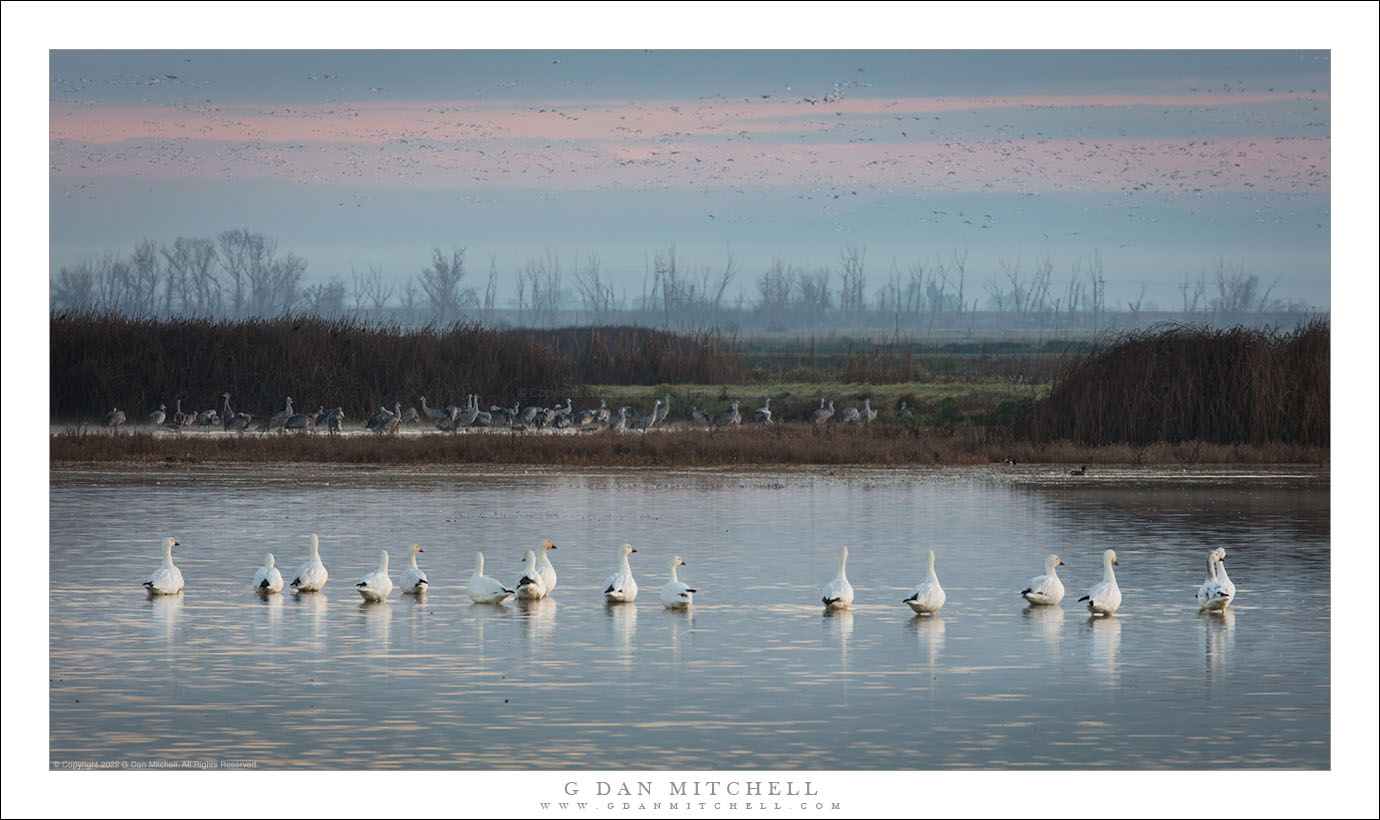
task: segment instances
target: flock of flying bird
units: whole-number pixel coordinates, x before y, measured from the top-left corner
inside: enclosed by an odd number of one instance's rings
[[[480,409],[478,394],[469,394],[464,408],[452,404],[440,409],[429,405],[425,396],[420,396],[421,413],[414,407],[403,408],[398,401],[392,410],[382,406],[365,422],[364,430],[381,434],[396,432],[403,424],[416,425],[425,418],[438,429],[453,431],[470,428],[541,429],[592,429],[600,426],[615,431],[650,429],[664,423],[670,414],[671,395],[656,400],[650,413],[638,416],[632,406],[619,407],[616,416],[603,399],[598,407],[574,412],[572,399],[554,407],[515,404],[511,407],[492,405],[487,412]],[[164,403],[145,419],[150,427],[166,427],[179,432],[194,425],[207,431],[219,425],[226,432],[249,432],[254,416],[232,410],[229,393],[223,393],[222,409],[184,412],[179,398],[171,415]],[[330,433],[342,433],[346,417],[342,407],[306,412],[295,412],[290,395],[282,409],[253,427],[256,432],[312,431],[323,427]],[[728,410],[714,414],[692,405],[688,420],[709,427],[735,427],[745,422],[736,399]],[[838,422],[866,425],[876,420],[878,413],[867,397],[861,407],[847,406],[838,415]],[[819,408],[812,411],[808,421],[817,428],[835,419],[835,402],[821,398]],[[764,397],[764,403],[745,419],[759,425],[776,424],[770,397]],[[126,414],[115,407],[104,416],[104,426],[116,430],[127,422]],[[898,419],[912,416],[915,411],[903,400],[895,414]]]
[[[512,587],[484,574],[484,554],[477,551],[475,571],[466,585],[467,594],[476,604],[501,604],[509,597],[523,601],[540,600],[555,590],[558,576],[547,553],[557,547],[548,539],[543,541],[539,550],[526,550],[522,569]],[[1219,547],[1207,553],[1207,576],[1195,595],[1202,611],[1222,611],[1235,599],[1236,589],[1225,569],[1226,549]],[[1112,567],[1118,563],[1115,551],[1108,548],[1103,555],[1104,577],[1077,601],[1085,603],[1093,616],[1113,616],[1123,599]],[[1055,569],[1064,563],[1055,553],[1045,559],[1044,574],[1033,577],[1019,594],[1032,606],[1058,606],[1066,591]],[[632,603],[640,591],[629,564],[629,556],[638,550],[625,543],[617,551],[618,566],[604,581],[602,594],[607,603]],[[935,572],[935,552],[927,553],[927,577],[901,601],[918,615],[932,615],[942,609],[947,597]],[[183,576],[172,560],[172,549],[180,544],[171,537],[162,541],[163,562],[143,585],[151,596],[180,594],[184,586]],[[297,593],[319,592],[330,577],[319,553],[319,536],[310,534],[310,554],[286,586]],[[354,585],[366,602],[385,601],[394,589],[387,550],[381,550],[378,567]],[[822,587],[821,600],[826,610],[850,608],[855,593],[846,576],[847,546],[841,549],[837,575]],[[687,564],[678,554],[669,560],[669,580],[661,589],[660,600],[666,609],[690,608],[696,591],[678,578],[677,569]],[[425,595],[430,584],[426,572],[418,566],[417,555],[425,550],[414,543],[398,584],[402,594]],[[271,551],[253,577],[252,588],[262,596],[282,592],[285,578],[277,568]]]

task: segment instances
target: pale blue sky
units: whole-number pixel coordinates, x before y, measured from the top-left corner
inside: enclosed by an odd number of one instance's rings
[[[807,267],[835,264],[844,245],[866,247],[870,289],[880,288],[887,272],[968,248],[970,281],[978,286],[1018,260],[1028,267],[1048,255],[1060,280],[1085,253],[1102,253],[1111,304],[1133,299],[1144,284],[1147,302],[1176,308],[1180,281],[1225,263],[1256,273],[1278,296],[1325,308],[1330,302],[1330,59],[1327,51],[546,51],[204,52],[180,51],[55,51],[50,61],[52,269],[85,255],[130,248],[143,237],[164,241],[242,226],[271,235],[309,260],[308,282],[378,266],[400,281],[428,262],[431,247],[464,247],[477,279],[496,256],[506,297],[509,272],[553,249],[567,268],[594,252],[630,296],[640,292],[645,258],[674,244],[682,265],[717,266],[732,252],[744,287],[775,258]]]

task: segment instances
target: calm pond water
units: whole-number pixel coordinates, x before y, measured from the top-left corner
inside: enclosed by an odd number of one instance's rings
[[[51,473],[50,746],[51,760],[252,760],[262,768],[807,768],[812,769],[1329,767],[1329,502],[1326,470],[1095,469],[1075,480],[1060,466],[997,469],[778,472],[385,470],[307,467],[240,469],[59,470]],[[477,548],[487,555],[486,574],[514,582],[524,553],[549,536],[560,581],[552,597],[535,605],[473,606],[463,591]],[[309,532],[318,532],[330,579],[323,594],[255,596],[249,581],[268,550],[288,575],[305,557]],[[390,549],[394,582],[414,541],[432,582],[430,595],[365,606],[352,586]],[[1225,615],[1199,615],[1194,599],[1209,546],[1224,546],[1239,595]],[[1123,605],[1115,618],[1092,620],[1076,599],[1101,577],[1101,551],[1116,548]],[[1061,607],[1028,609],[1018,594],[1049,552],[1061,554],[1068,595]],[[187,588],[180,596],[149,600],[140,585],[157,564],[162,536],[172,535]],[[932,547],[948,601],[937,617],[916,617],[900,601],[924,575],[924,552]],[[630,559],[642,591],[635,604],[605,607],[600,592],[623,541],[639,549]],[[850,612],[823,614],[818,587],[833,577],[841,544],[851,547],[847,574],[858,596]],[[657,596],[673,553],[685,557],[681,577],[699,590],[691,613],[663,611]]]

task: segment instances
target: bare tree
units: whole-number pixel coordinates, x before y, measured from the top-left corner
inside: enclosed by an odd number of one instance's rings
[[[171,247],[164,246],[161,251],[166,264],[169,294],[176,288],[179,295],[180,309],[185,313],[197,316],[214,316],[221,312],[221,284],[215,273],[217,254],[215,242],[209,238],[177,237]],[[171,313],[171,296],[169,296],[167,310]]]
[[[1100,329],[1103,323],[1105,308],[1105,291],[1106,281],[1103,271],[1102,257],[1099,250],[1095,249],[1087,257],[1085,262],[1081,257],[1076,264],[1088,281],[1088,291],[1082,295],[1084,311],[1091,317],[1094,330]]]
[[[485,324],[492,328],[495,324],[496,297],[498,284],[498,268],[496,255],[491,255],[488,280],[486,286],[483,308],[485,316]]]
[[[592,252],[587,258],[585,266],[575,272],[576,286],[581,298],[588,321],[593,324],[609,324],[620,307],[615,298],[612,284],[603,278],[600,256]]]
[[[1247,273],[1240,265],[1231,265],[1219,260],[1215,276],[1218,295],[1212,302],[1215,311],[1226,316],[1230,316],[1246,312],[1256,303],[1256,295],[1259,285],[1259,277]]]
[[[990,302],[999,314],[1005,312],[1009,302],[1015,301],[1012,295],[1007,292],[1004,285],[1000,280],[990,278],[984,283],[984,287],[988,293]]]
[[[730,250],[714,290],[713,309],[716,319],[720,309],[724,293],[737,273],[734,256]]]
[[[326,318],[336,318],[345,314],[345,301],[347,293],[346,285],[339,278],[333,277],[329,282],[316,284],[305,288],[302,292],[302,301],[307,311],[315,315]]]
[[[1188,273],[1185,272],[1183,281],[1178,288],[1182,297],[1182,307],[1183,313],[1191,315],[1197,313],[1200,305],[1206,307],[1206,282],[1205,275],[1201,271],[1196,281],[1190,279]]]
[[[415,319],[416,314],[421,294],[414,277],[407,280],[399,295],[400,304],[403,310],[404,324],[411,324]]]
[[[956,298],[957,312],[961,314],[965,311],[966,262],[969,250],[965,247],[961,252],[955,248],[952,253],[952,267],[956,277]]]
[[[781,260],[775,259],[769,269],[761,274],[757,279],[758,299],[757,309],[769,323],[781,321],[789,307],[794,288],[793,276],[789,273]]]
[[[130,303],[127,312],[133,315],[150,316],[157,314],[159,300],[158,293],[162,278],[162,268],[157,243],[150,239],[144,239],[137,244],[130,258],[129,268],[130,278]]]
[[[231,296],[231,304],[233,315],[239,317],[244,315],[247,304],[249,269],[254,258],[262,255],[262,244],[264,237],[260,234],[253,234],[245,229],[233,229],[222,232],[218,237],[218,261],[230,279],[232,287]]]
[[[1054,268],[1054,263],[1047,253],[1043,258],[1037,260],[1027,293],[1027,297],[1024,312],[1028,314],[1034,313],[1043,315],[1046,311]]]
[[[78,312],[94,311],[98,305],[98,286],[94,260],[87,257],[69,266],[62,266],[57,275],[50,283],[51,300],[54,309]]]
[[[559,305],[559,292],[561,275],[559,255],[554,249],[548,249],[544,258],[531,258],[518,273],[518,287],[521,312],[524,299],[531,312],[531,321],[534,325],[544,327],[554,323]]]
[[[443,326],[458,319],[463,309],[478,306],[478,299],[473,289],[460,287],[466,273],[464,266],[464,248],[453,249],[448,258],[439,248],[434,248],[432,264],[422,270],[415,278],[420,289],[425,296],[434,322]]]
[[[1135,300],[1127,303],[1128,310],[1131,314],[1133,319],[1138,318],[1141,311],[1146,288],[1143,281],[1140,286],[1140,290],[1138,295]]]
[[[236,316],[250,315],[265,316],[279,315],[291,311],[297,302],[306,268],[306,261],[291,251],[278,256],[276,240],[242,229],[234,229],[220,234],[218,238],[219,263],[229,276],[233,286],[233,307]]]
[[[812,273],[792,267],[788,270],[796,285],[787,293],[794,293],[797,310],[801,313],[809,326],[817,326],[821,324],[831,308],[832,300],[830,285],[830,270],[826,267],[818,267]]]
[[[865,249],[850,245],[841,252],[842,280],[839,302],[840,310],[848,315],[865,310],[865,294],[866,280],[864,271]]]

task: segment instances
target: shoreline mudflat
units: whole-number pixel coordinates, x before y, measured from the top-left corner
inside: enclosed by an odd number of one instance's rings
[[[679,423],[644,433],[601,430],[528,431],[476,430],[453,433],[416,429],[389,435],[356,432],[334,435],[319,432],[251,434],[191,431],[179,434],[145,428],[117,431],[54,427],[49,435],[50,465],[118,463],[135,465],[320,463],[388,466],[468,464],[598,467],[911,466],[1042,464],[1159,466],[1232,465],[1310,465],[1328,467],[1330,448],[1292,444],[1228,445],[1199,442],[1087,446],[1064,440],[1039,443],[1015,440],[1007,433],[977,427],[927,428],[891,425],[831,427],[819,431],[804,423],[708,430]]]

